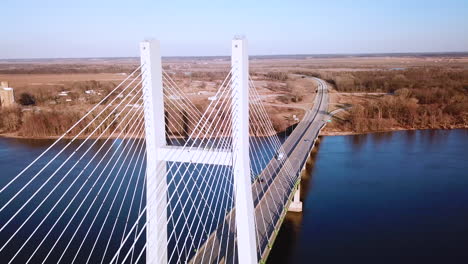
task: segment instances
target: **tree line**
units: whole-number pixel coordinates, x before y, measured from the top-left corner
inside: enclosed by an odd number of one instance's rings
[[[343,72],[329,72],[316,75],[327,80],[340,92],[352,92],[385,93],[384,95],[374,96],[372,100],[367,100],[353,105],[349,112],[348,120],[340,120],[336,126],[341,129],[357,132],[380,131],[394,128],[413,129],[440,128],[468,127],[468,70],[456,68],[423,67],[398,70],[391,70],[385,71],[381,70],[371,71]]]

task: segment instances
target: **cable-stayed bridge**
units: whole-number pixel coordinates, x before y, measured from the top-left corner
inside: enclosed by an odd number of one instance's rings
[[[328,96],[326,85],[322,80],[314,78],[318,85],[313,108],[308,110],[304,117],[287,139],[280,138],[275,130],[260,96],[250,76],[246,39],[237,38],[232,41],[231,69],[205,109],[196,106],[162,67],[159,41],[146,41],[141,43],[141,65],[33,161],[16,175],[2,175],[0,190],[0,258],[3,263],[256,263],[266,261],[287,210],[301,211],[299,196],[301,173],[327,116]]]

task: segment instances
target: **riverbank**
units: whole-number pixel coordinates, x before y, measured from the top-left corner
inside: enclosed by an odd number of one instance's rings
[[[394,128],[381,130],[369,131],[356,132],[354,131],[328,131],[325,129],[321,131],[320,135],[323,136],[334,136],[355,135],[371,134],[376,133],[394,132],[403,131],[415,131],[436,130],[447,130],[464,129],[468,129],[468,126],[454,126],[452,127],[446,128],[442,127],[436,128],[400,128]]]
[[[361,132],[349,131],[327,131],[326,127],[320,132],[320,136],[337,136],[354,135],[371,134],[375,133],[396,132],[400,131],[439,130],[468,129],[468,126],[453,126],[455,127],[445,128],[396,128],[374,131],[365,131]],[[3,138],[28,139],[43,139],[47,140],[54,139],[58,139],[62,137],[60,136],[33,137],[28,136],[24,136],[18,135],[14,133],[0,133],[0,137]],[[90,136],[89,139],[105,139],[110,138],[114,139],[123,137],[128,138],[136,139],[143,138],[140,136],[136,136],[126,135],[118,137],[117,135],[106,135],[104,136]],[[86,139],[90,135],[84,135],[76,137],[78,139]],[[75,136],[63,136],[63,139],[71,139],[75,138]],[[180,136],[171,136],[171,138],[176,139],[180,139],[185,138]],[[287,131],[282,131],[277,134],[283,134]]]
[[[76,137],[76,139],[85,139],[89,137],[91,139],[105,139],[110,138],[115,139],[120,138],[135,139],[139,139],[145,136],[137,136],[125,134],[120,136],[116,133],[112,135],[91,135],[93,136],[85,135],[81,135],[77,137],[74,135],[68,135],[64,136],[60,135],[52,136],[24,136],[13,133],[0,133],[0,138],[24,139],[35,139],[39,140],[43,139],[46,140],[63,138],[64,139],[72,139]],[[182,136],[172,135],[168,138],[175,139],[184,139],[188,136]],[[254,136],[258,137],[262,137],[273,136],[274,132],[268,135],[258,133]],[[215,137],[210,138],[218,138],[227,137],[227,135],[218,135]],[[203,138],[203,134],[198,137]],[[278,135],[285,132],[277,133]]]
[[[12,133],[7,133],[5,134],[0,134],[0,138],[24,139],[42,140],[49,140],[58,139],[62,137],[60,136],[54,136],[34,137],[17,135]],[[88,138],[92,139],[103,139],[111,138],[113,139],[126,137],[124,138],[133,138],[131,139],[143,138],[140,136],[122,136],[118,137],[117,135],[108,135],[106,136],[91,136]],[[85,136],[80,136],[76,137],[78,139],[86,139],[90,135],[83,135]],[[76,136],[64,136],[61,138],[66,139],[72,139]]]

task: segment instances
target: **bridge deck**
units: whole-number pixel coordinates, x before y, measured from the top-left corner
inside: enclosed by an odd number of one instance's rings
[[[325,82],[319,79],[315,78],[319,85],[317,95],[314,100],[314,104],[313,108],[307,111],[304,117],[284,143],[282,146],[287,158],[290,162],[285,165],[273,158],[252,185],[253,199],[254,200],[258,246],[259,248],[259,259],[266,259],[272,246],[267,244],[275,235],[282,223],[283,218],[288,209],[289,204],[295,191],[295,187],[299,180],[299,175],[302,170],[321,128],[327,123],[323,119],[328,115],[327,111],[328,107],[328,95]],[[207,263],[207,259],[211,259],[212,264],[219,261],[223,262],[228,259],[236,258],[234,237],[235,229],[235,210],[227,214],[223,222],[219,226],[211,235],[191,260],[191,263]],[[220,236],[220,232],[226,234],[227,231],[232,234],[228,236]],[[230,248],[224,248],[227,243]],[[226,240],[220,241],[221,237]]]
[[[312,149],[321,129],[325,124],[324,118],[328,115],[327,111],[328,107],[328,94],[326,89],[326,85],[323,81],[316,79],[319,84],[318,93],[315,99],[313,108],[307,112],[303,119],[294,130],[283,145],[284,150],[287,155],[290,166],[287,164],[278,168],[279,163],[275,160],[270,161],[276,165],[272,164],[272,168],[266,168],[263,173],[268,179],[268,183],[259,191],[253,191],[255,206],[255,210],[258,236],[261,255],[261,259],[266,259],[271,248],[268,244],[276,234],[282,224],[282,220],[288,209],[291,199],[294,194],[296,185],[300,179],[300,174]],[[269,212],[278,212],[272,216],[270,222],[264,222]],[[274,173],[269,172],[274,168]]]

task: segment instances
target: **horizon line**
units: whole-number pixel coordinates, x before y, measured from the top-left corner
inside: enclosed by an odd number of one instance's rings
[[[393,55],[393,56],[416,55],[422,56],[426,55],[451,55],[455,54],[458,55],[462,55],[462,57],[468,57],[468,50],[466,51],[434,51],[402,52],[374,52],[352,53],[309,53],[287,54],[265,54],[249,55],[249,57],[296,57],[312,56],[321,57],[342,57],[346,56],[357,57],[373,57]],[[101,57],[41,57],[19,58],[0,58],[0,61],[16,61],[39,60],[65,60],[88,59],[130,59],[139,58],[139,56],[105,56]],[[160,56],[164,59],[173,58],[222,58],[229,57],[232,55],[170,55],[168,56]]]

